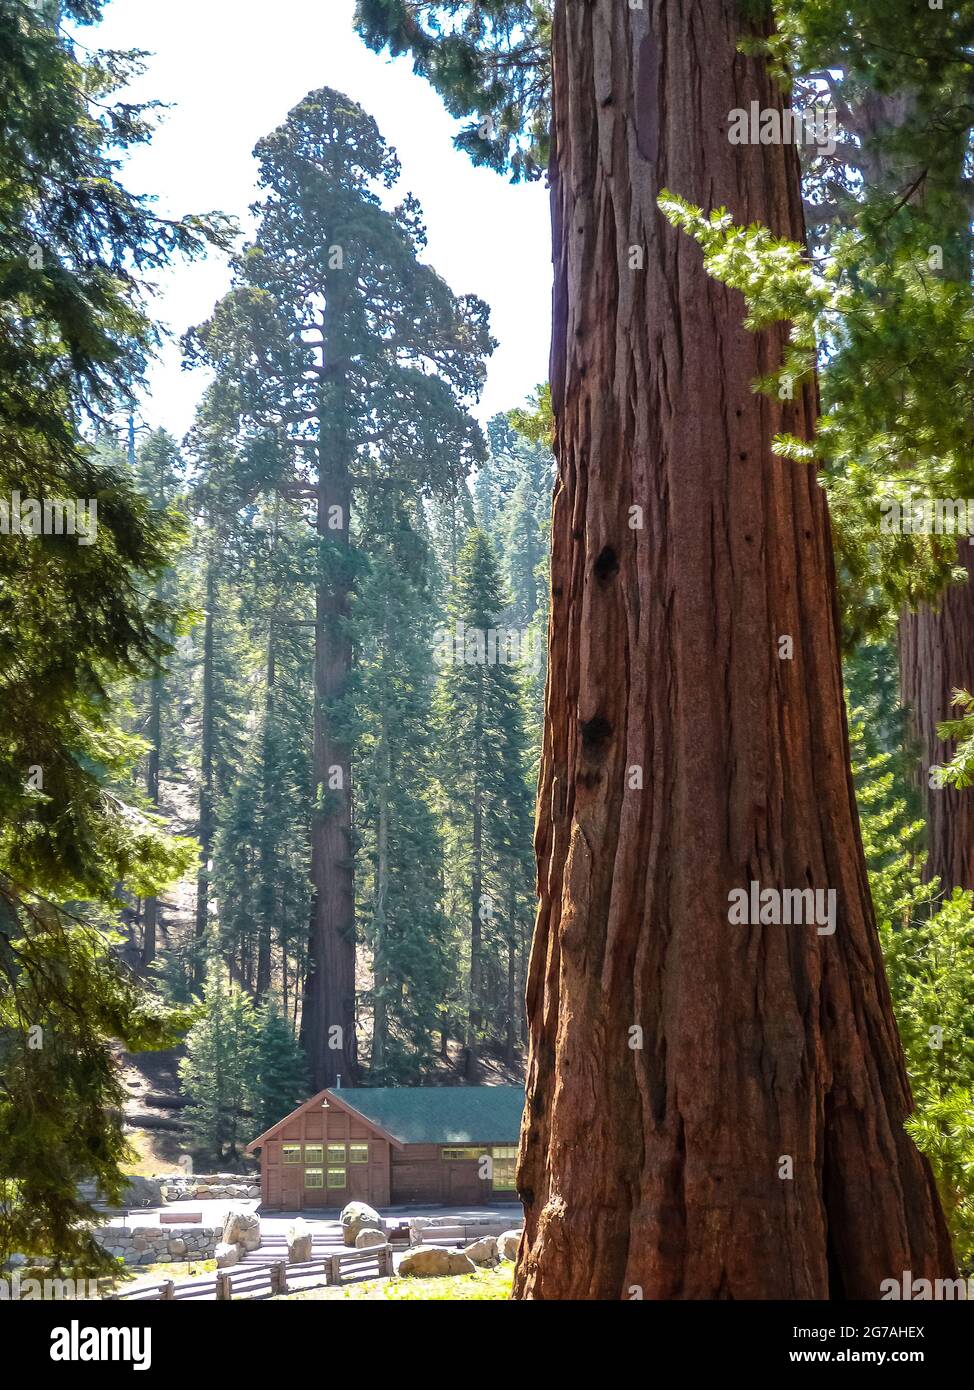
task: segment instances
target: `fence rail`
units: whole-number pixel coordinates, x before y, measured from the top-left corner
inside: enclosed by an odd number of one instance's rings
[[[256,1300],[279,1295],[298,1288],[303,1289],[342,1284],[371,1277],[391,1276],[394,1268],[392,1247],[388,1244],[329,1254],[311,1261],[294,1264],[279,1260],[264,1264],[243,1264],[200,1278],[178,1282],[170,1279],[113,1294],[111,1298],[128,1302],[247,1299]]]

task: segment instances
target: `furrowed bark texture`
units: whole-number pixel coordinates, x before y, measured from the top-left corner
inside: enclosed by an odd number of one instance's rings
[[[939,877],[942,889],[974,889],[974,790],[929,787],[929,767],[947,762],[955,750],[938,739],[936,729],[938,722],[957,716],[950,703],[953,689],[974,690],[974,551],[966,538],[958,545],[958,565],[967,569],[968,583],[952,585],[943,593],[938,609],[923,605],[916,613],[904,612],[900,617],[899,644],[902,701],[911,709],[912,731],[919,748],[919,775],[928,830],[928,854],[924,870],[925,881]]]
[[[782,102],[761,63],[736,51],[741,32],[732,0],[649,0],[643,13],[615,0],[560,0],[555,9],[552,189],[555,278],[552,371],[558,474],[553,512],[552,615],[537,836],[540,902],[527,989],[531,1049],[517,1183],[527,1212],[514,1296],[546,1298],[684,1298],[879,1298],[881,1280],[907,1269],[930,1277],[953,1272],[951,1250],[929,1169],[901,1128],[911,1103],[870,903],[848,763],[828,515],[813,469],[774,458],[770,441],[780,429],[811,436],[815,393],[780,403],[752,393],[752,380],[779,360],[784,335],[746,332],[742,298],[707,278],[699,248],[664,222],[655,202],[662,187],[802,239],[798,167],[794,149],[728,144],[730,110]],[[836,889],[838,927],[830,937],[809,926],[729,926],[728,893],[755,880],[763,887]],[[629,270],[631,246],[645,247],[645,270]],[[794,637],[794,659],[778,660],[778,638]],[[630,507],[643,508],[643,529],[630,528]],[[795,1176],[778,1176],[787,1154]]]
[[[354,875],[351,836],[350,752],[333,728],[328,707],[344,694],[351,665],[351,645],[341,628],[348,615],[349,588],[347,580],[330,578],[316,584],[314,685],[315,697],[312,763],[317,802],[312,815],[310,872],[313,888],[311,920],[301,1036],[315,1088],[334,1087],[340,1076],[346,1085],[354,1084],[356,1064]],[[347,547],[351,499],[347,470],[342,462],[325,467],[324,458],[319,467],[317,530],[322,541]],[[329,517],[336,511],[343,519],[341,530],[329,531]],[[331,788],[333,768],[343,769],[342,789]],[[341,1035],[330,1033],[337,1025]]]

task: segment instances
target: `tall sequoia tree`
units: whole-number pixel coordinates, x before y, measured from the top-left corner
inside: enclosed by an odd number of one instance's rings
[[[754,395],[751,384],[781,361],[788,335],[783,325],[748,334],[741,297],[708,278],[698,250],[663,221],[657,203],[663,189],[800,243],[803,233],[798,161],[791,146],[728,143],[728,114],[751,103],[780,112],[783,102],[762,58],[739,51],[751,31],[736,0],[660,0],[639,10],[608,0],[557,0],[554,13],[551,170],[555,274],[552,388],[558,473],[552,523],[552,618],[537,837],[540,901],[528,987],[530,1057],[517,1182],[527,1216],[514,1287],[517,1298],[623,1298],[636,1285],[646,1298],[877,1298],[890,1269],[950,1275],[954,1261],[930,1170],[902,1129],[911,1103],[870,901],[851,783],[839,654],[838,608],[826,501],[812,468],[776,456],[771,441],[779,433],[811,439],[817,405],[812,381],[785,400]],[[756,881],[764,888],[835,890],[838,929],[729,924],[728,895]],[[392,45],[408,45],[439,86],[449,82],[400,25],[402,5],[393,0]]]
[[[531,1048],[518,1180],[527,1215],[515,1285],[518,1297],[619,1297],[636,1284],[648,1298],[876,1298],[890,1268],[949,1274],[953,1260],[930,1170],[902,1129],[911,1104],[869,897],[852,789],[841,687],[836,597],[827,508],[813,469],[775,458],[770,444],[777,433],[811,438],[816,408],[811,384],[781,402],[752,394],[752,382],[783,354],[785,332],[744,333],[741,299],[708,279],[698,252],[662,222],[656,203],[662,188],[801,241],[800,173],[792,147],[727,142],[728,114],[751,103],[780,111],[783,100],[761,60],[738,51],[747,31],[734,0],[701,8],[669,0],[644,13],[610,3],[563,4],[554,11],[552,187],[555,275],[552,386],[558,478],[553,514],[552,619],[537,841],[541,900],[528,987]],[[836,891],[838,930],[728,925],[728,894],[750,884]],[[793,637],[794,659],[779,659],[782,636]]]
[[[386,490],[449,496],[483,453],[483,440],[465,405],[476,399],[484,376],[483,359],[492,349],[485,305],[473,295],[455,296],[433,269],[418,260],[426,240],[419,204],[409,194],[391,211],[380,200],[399,180],[399,161],[363,108],[325,87],[308,95],[256,149],[262,194],[256,238],[237,262],[235,286],[217,306],[212,319],[188,338],[188,347],[216,367],[219,383],[238,404],[240,430],[255,466],[264,466],[262,484],[304,504],[316,534],[311,856],[313,898],[302,1034],[316,1088],[355,1076],[355,933],[349,736],[343,722],[351,663],[350,603],[361,561],[350,533],[355,494]]]

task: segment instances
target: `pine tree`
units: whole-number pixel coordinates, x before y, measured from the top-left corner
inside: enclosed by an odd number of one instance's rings
[[[474,528],[461,551],[441,640],[442,671],[438,695],[441,804],[448,831],[448,863],[458,923],[463,921],[467,962],[464,1036],[468,1080],[478,1075],[480,1049],[489,1036],[496,1036],[496,1018],[490,1018],[491,981],[502,962],[504,977],[521,952],[529,914],[530,878],[529,853],[531,793],[527,781],[524,717],[516,664],[518,653],[511,651],[502,617],[508,605],[502,590],[496,559],[485,533]],[[505,1026],[514,1029],[510,1006],[518,991],[513,980],[502,991]]]
[[[416,1082],[432,1069],[436,1053],[434,1031],[445,1027],[444,1008],[455,974],[442,898],[442,843],[432,803],[433,755],[432,567],[429,547],[404,501],[379,498],[367,509],[359,542],[370,557],[351,611],[358,659],[351,696],[356,718],[356,830],[359,846],[359,912],[363,939],[372,956],[372,1040],[369,1076],[377,1084]]]
[[[248,994],[232,981],[224,964],[214,957],[208,965],[201,1004],[201,1014],[186,1036],[186,1054],[179,1065],[180,1080],[191,1100],[184,1113],[195,1144],[218,1161],[227,1156],[235,1156],[255,1071],[257,1037],[253,1006]]]
[[[302,1031],[315,1086],[354,1076],[356,1058],[354,876],[351,830],[350,748],[336,716],[346,697],[352,654],[348,624],[350,599],[362,564],[351,543],[351,510],[356,493],[392,488],[450,496],[482,451],[481,435],[464,407],[480,391],[484,355],[491,350],[486,306],[471,296],[456,299],[435,272],[418,260],[426,239],[417,202],[409,196],[391,212],[383,207],[376,189],[391,189],[399,175],[398,162],[363,109],[329,88],[310,94],[257,149],[262,191],[256,240],[237,261],[235,286],[207,322],[188,339],[190,351],[216,367],[218,387],[238,404],[239,432],[277,490],[304,503],[316,532],[314,712],[312,771],[311,877],[314,891]]]
[[[550,64],[551,0],[452,0],[419,7],[410,0],[356,0],[355,21],[365,42],[377,52],[387,48],[392,55],[411,54],[415,71],[428,78],[443,97],[450,115],[475,117],[455,138],[455,145],[468,153],[473,161],[501,172],[510,170],[513,180],[540,178],[548,161],[550,116]]]
[[[149,674],[165,653],[164,632],[176,616],[150,595],[179,537],[173,518],[154,516],[124,470],[102,463],[79,435],[84,421],[101,421],[127,400],[154,335],[142,308],[145,276],[180,252],[199,251],[212,224],[164,221],[120,183],[112,147],[142,143],[151,134],[145,108],[115,99],[135,68],[133,55],[92,53],[30,6],[5,0],[0,7],[0,81],[5,115],[0,152],[0,492],[7,506],[7,530],[0,549],[0,1049],[4,1082],[0,1098],[0,1263],[15,1249],[75,1263],[79,1269],[104,1267],[106,1259],[90,1235],[91,1208],[78,1194],[78,1182],[93,1178],[110,1199],[122,1194],[121,1089],[108,1048],[110,1038],[135,1049],[171,1045],[181,1020],[120,973],[112,949],[118,883],[151,897],[186,868],[189,847],[175,843],[108,786],[128,780],[142,747],[120,729],[111,686]],[[87,521],[79,534],[10,534],[13,498],[85,504]],[[102,10],[98,0],[65,0],[63,19],[91,23]]]
[[[875,709],[850,708],[851,755],[867,866],[897,1023],[904,1047],[915,1108],[907,1123],[908,1131],[932,1166],[962,1272],[974,1272],[974,949],[974,907],[970,893],[956,890],[945,898],[936,882],[921,881],[923,822],[913,818],[902,743],[893,742],[892,751],[877,751]]]
[[[290,1025],[273,997],[268,997],[257,1012],[255,1023],[255,1041],[250,1106],[255,1132],[262,1133],[294,1109],[306,1099],[308,1092],[307,1069],[303,1053]]]

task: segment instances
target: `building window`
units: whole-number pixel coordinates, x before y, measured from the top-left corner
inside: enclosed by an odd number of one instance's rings
[[[328,1160],[329,1164],[343,1164],[346,1162],[345,1151],[345,1145],[342,1141],[338,1143],[328,1143]]]
[[[309,1167],[305,1169],[304,1180],[304,1184],[305,1188],[322,1188],[324,1184],[323,1181],[323,1169],[320,1167]]]
[[[474,1147],[451,1147],[441,1149],[441,1158],[445,1160],[474,1160],[479,1159],[481,1155],[481,1151]]]
[[[329,1167],[327,1175],[327,1185],[329,1189],[344,1189],[346,1186],[346,1171],[344,1167]]]
[[[368,1142],[351,1142],[349,1145],[349,1161],[352,1163],[367,1163],[369,1160],[369,1147]]]
[[[320,1144],[306,1144],[304,1147],[304,1161],[306,1165],[314,1165],[320,1167],[323,1163],[323,1146]]]
[[[285,1165],[301,1164],[302,1159],[302,1146],[299,1144],[282,1144],[282,1160]]]
[[[491,1148],[492,1166],[492,1186],[495,1191],[516,1191],[515,1176],[517,1150],[515,1146],[495,1146]]]

